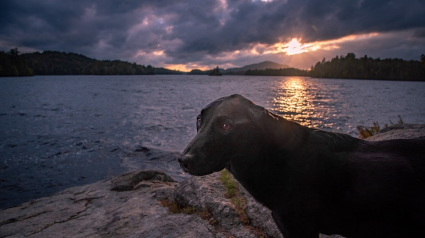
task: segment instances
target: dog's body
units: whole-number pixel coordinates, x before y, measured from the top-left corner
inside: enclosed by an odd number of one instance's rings
[[[179,160],[183,169],[190,174],[201,176],[227,168],[242,185],[260,202],[269,208],[277,225],[286,238],[318,237],[319,233],[328,234],[338,234],[348,237],[425,237],[425,138],[374,142],[369,142],[338,133],[333,133],[307,128],[286,120],[271,113],[239,95],[233,95],[215,101],[202,110],[197,123],[198,134],[187,147]]]

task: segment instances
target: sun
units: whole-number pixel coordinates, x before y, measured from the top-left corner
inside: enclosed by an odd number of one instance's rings
[[[292,55],[299,54],[305,52],[307,52],[307,50],[297,39],[293,38],[291,41],[284,45],[285,50],[284,50],[288,55]]]

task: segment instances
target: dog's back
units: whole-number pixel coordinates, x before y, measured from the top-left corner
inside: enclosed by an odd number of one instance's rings
[[[333,219],[329,217],[331,224],[325,224],[322,232],[326,233],[326,225],[340,225],[334,231],[330,226],[329,233],[337,233],[352,237],[425,237],[425,137],[413,139],[401,139],[373,142],[359,141],[354,151],[345,154],[343,159],[347,160],[346,166],[345,187],[336,192],[333,196],[342,196],[338,204],[331,204],[331,208],[327,207],[324,209],[334,210],[337,214]]]

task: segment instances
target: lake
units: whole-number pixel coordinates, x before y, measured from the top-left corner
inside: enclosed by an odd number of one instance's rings
[[[195,121],[201,109],[215,99],[237,93],[242,95],[275,113],[306,126],[350,134],[356,137],[357,125],[370,126],[375,121],[383,124],[397,123],[399,114],[405,123],[425,123],[425,82],[409,82],[362,80],[318,79],[299,77],[277,77],[231,76],[216,77],[183,75],[156,75],[152,76],[41,76],[21,78],[1,78],[0,103],[0,208],[16,205],[29,199],[46,196],[68,187],[89,183],[115,176],[124,172],[139,169],[162,169],[178,180],[188,178],[179,168],[175,158],[196,134]]]

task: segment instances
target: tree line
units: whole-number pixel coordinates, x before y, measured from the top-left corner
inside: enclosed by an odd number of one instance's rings
[[[181,71],[170,70],[163,68],[156,68],[150,65],[145,66],[118,60],[98,60],[90,58],[80,54],[51,51],[37,52],[24,54],[20,54],[16,48],[8,52],[0,51],[0,76],[19,76],[42,75],[136,75],[169,74],[181,74]]]
[[[8,52],[0,51],[0,76],[32,76],[33,72],[31,68],[27,66],[25,59],[19,55],[19,52],[17,48],[13,48],[15,49],[12,49]]]
[[[378,58],[374,59],[366,55],[358,59],[354,53],[349,53],[345,56],[337,56],[328,61],[324,59],[322,61],[311,67],[310,76],[317,78],[330,78],[353,79],[366,79],[389,80],[414,81],[425,81],[425,56],[421,55],[421,61],[397,59],[398,58],[382,59]]]
[[[378,58],[374,59],[365,55],[363,58],[356,58],[355,53],[349,53],[345,56],[337,56],[327,62],[325,58],[321,62],[317,62],[315,66],[312,66],[310,70],[304,70],[293,68],[254,70],[250,70],[234,73],[232,74],[245,75],[268,76],[302,76],[318,78],[329,78],[352,79],[365,79],[388,80],[413,81],[425,81],[425,55],[421,54],[420,61],[412,60],[407,61],[405,60],[396,58],[392,59],[382,59]]]

